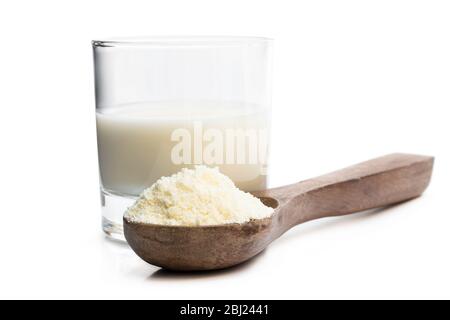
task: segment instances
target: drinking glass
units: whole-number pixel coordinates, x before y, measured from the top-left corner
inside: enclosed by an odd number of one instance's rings
[[[113,237],[122,238],[122,218],[125,211],[143,191],[161,177],[171,175],[185,167],[191,168],[196,165],[219,167],[220,171],[230,177],[239,188],[245,191],[266,189],[269,145],[271,91],[271,39],[257,37],[150,37],[146,38],[128,38],[93,41],[95,76],[96,110],[98,150],[100,178],[103,231]]]

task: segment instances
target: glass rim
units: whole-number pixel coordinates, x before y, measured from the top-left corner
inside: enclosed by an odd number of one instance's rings
[[[122,47],[120,46],[135,47],[145,46],[152,47],[168,47],[173,46],[178,47],[203,46],[201,47],[228,46],[257,45],[268,44],[272,42],[273,38],[253,36],[146,36],[142,37],[119,37],[109,38],[102,40],[92,40],[93,47]]]

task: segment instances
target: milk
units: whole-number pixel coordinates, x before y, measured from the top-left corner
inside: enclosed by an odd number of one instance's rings
[[[239,188],[245,191],[254,191],[266,188],[267,153],[268,133],[268,111],[258,106],[222,103],[218,105],[214,103],[202,102],[191,103],[181,102],[170,103],[145,103],[125,105],[101,109],[96,115],[101,183],[104,190],[112,194],[135,197],[161,177],[172,175],[184,167],[191,167],[198,163],[219,167],[220,171],[231,178]]]

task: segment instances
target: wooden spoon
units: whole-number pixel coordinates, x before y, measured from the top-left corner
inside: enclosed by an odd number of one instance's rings
[[[253,193],[267,205],[275,208],[274,214],[268,218],[251,221],[247,223],[192,227],[156,225],[133,223],[124,218],[124,234],[131,248],[146,262],[168,269],[182,271],[210,270],[227,268],[241,263],[253,257],[265,249],[268,245],[294,226],[318,218],[344,215],[364,210],[387,206],[420,196],[429,184],[434,161],[433,157],[403,154],[394,154],[372,160],[323,176],[295,184]]]

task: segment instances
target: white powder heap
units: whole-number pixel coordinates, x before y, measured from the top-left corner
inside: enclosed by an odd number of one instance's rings
[[[127,210],[125,216],[129,221],[149,224],[168,225],[197,226],[213,225],[235,223],[245,223],[252,219],[260,219],[268,217],[273,214],[273,209],[264,205],[259,199],[248,193],[239,190],[234,184],[231,179],[219,172],[218,168],[210,168],[203,166],[196,166],[194,170],[185,168],[170,177],[163,177],[150,187],[144,191],[134,205]]]

